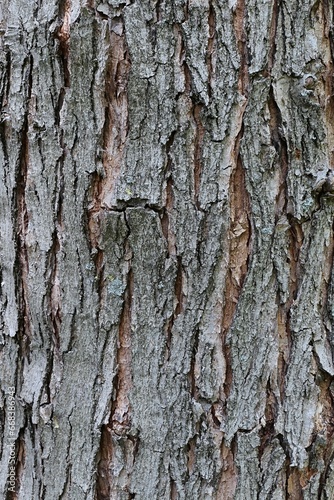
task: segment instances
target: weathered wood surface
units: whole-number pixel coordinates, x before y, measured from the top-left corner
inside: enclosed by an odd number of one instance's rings
[[[201,0],[51,1],[2,0],[0,7],[0,86],[1,92],[0,177],[0,410],[1,440],[0,498],[55,499],[225,499],[333,499],[334,483],[333,325],[334,319],[333,240],[334,189],[333,6],[326,0]],[[9,461],[6,389],[16,387],[16,453],[17,494],[6,493]]]

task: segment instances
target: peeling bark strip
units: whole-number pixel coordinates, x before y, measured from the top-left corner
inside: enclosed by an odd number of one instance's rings
[[[329,1],[187,0],[142,0],[97,2],[12,0],[0,6],[0,429],[0,497],[6,499],[91,500],[124,499],[332,499],[334,489],[334,267],[334,201],[333,6]],[[16,451],[16,492],[8,491],[10,440]],[[9,427],[6,394],[15,387],[15,430]]]

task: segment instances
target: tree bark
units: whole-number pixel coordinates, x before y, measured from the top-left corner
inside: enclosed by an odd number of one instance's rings
[[[327,0],[121,0],[39,0],[3,0],[0,7],[0,80],[1,96],[0,153],[0,409],[1,443],[0,496],[5,499],[87,500],[166,499],[292,499],[333,499],[334,483],[334,331],[333,221],[334,197],[333,5]],[[11,488],[11,456],[15,455],[15,488]],[[15,426],[10,404],[15,395]]]

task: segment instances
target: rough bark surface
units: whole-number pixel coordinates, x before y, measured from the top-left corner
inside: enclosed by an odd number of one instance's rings
[[[334,277],[333,264],[334,169],[333,4],[327,0],[57,0],[2,0],[0,7],[0,328],[0,458],[0,497],[5,499],[32,500],[222,499],[227,500],[334,499]],[[14,385],[16,392],[16,493],[8,492],[9,434],[6,391]]]

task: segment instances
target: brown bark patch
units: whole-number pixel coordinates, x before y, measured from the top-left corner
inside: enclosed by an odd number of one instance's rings
[[[303,494],[300,482],[300,473],[298,469],[296,468],[292,468],[288,477],[287,488],[287,498],[290,500],[302,500],[303,498]]]
[[[131,360],[131,307],[133,291],[133,273],[131,269],[129,270],[127,288],[125,292],[123,310],[121,316],[119,330],[119,345],[117,353],[117,363],[118,369],[114,387],[115,387],[114,402],[112,408],[110,423],[112,429],[117,435],[122,435],[128,431],[130,427],[130,417],[129,413],[130,405],[128,395],[132,385]]]
[[[113,401],[108,425],[102,426],[98,462],[96,489],[97,500],[106,500],[112,498],[116,498],[113,494],[117,495],[117,488],[113,488],[113,464],[117,463],[118,459],[115,448],[115,441],[117,445],[123,447],[126,456],[132,456],[132,463],[137,451],[137,443],[136,439],[127,435],[131,425],[130,418],[130,406],[128,395],[132,385],[131,358],[131,304],[133,292],[133,273],[130,268],[128,275],[128,280],[124,298],[124,303],[120,321],[118,346],[117,355],[117,374],[114,381]]]
[[[116,202],[114,194],[117,180],[120,172],[128,129],[128,111],[127,84],[130,64],[124,31],[124,26],[122,18],[118,17],[112,20],[110,35],[110,51],[105,70],[105,89],[104,93],[105,109],[105,119],[102,134],[102,154],[103,172],[96,172],[92,175],[92,179],[88,203],[88,235],[92,249],[97,249],[100,235],[100,217],[101,211],[115,208]]]
[[[24,474],[26,458],[26,451],[24,438],[23,434],[24,430],[21,430],[19,437],[16,443],[16,456],[15,473],[16,483],[15,488],[15,492],[7,490],[6,500],[19,500],[19,492],[21,483],[22,475]]]
[[[246,5],[245,0],[238,0],[236,6],[234,13],[234,26],[235,34],[237,41],[238,50],[240,55],[240,66],[238,86],[239,93],[246,96],[248,95],[249,85],[249,81],[248,58],[249,60],[247,45],[247,39],[245,26],[246,16]]]
[[[189,475],[190,477],[194,470],[196,462],[196,438],[194,437],[188,441],[187,448],[187,463],[188,477]]]
[[[327,62],[327,66],[324,78],[325,80],[325,106],[327,126],[328,154],[329,152],[329,165],[331,169],[334,169],[334,34],[333,25],[329,21],[332,17],[330,10],[330,2],[326,0],[320,3],[322,10],[325,42],[328,47],[329,58]]]
[[[248,269],[248,263],[250,252],[250,239],[251,235],[250,216],[250,207],[249,196],[246,189],[244,172],[240,156],[238,156],[237,164],[236,168],[231,177],[230,192],[230,219],[229,242],[229,254],[230,258],[226,278],[222,326],[223,337],[226,338],[227,333],[231,326],[235,313],[242,288]],[[225,346],[226,366],[225,397],[227,397],[231,386],[232,376],[229,360],[229,349]]]
[[[269,40],[268,66],[268,73],[270,74],[274,65],[276,49],[276,37],[278,20],[279,10],[279,0],[274,0],[273,5],[272,12],[272,16],[270,29]]]
[[[64,87],[70,87],[70,69],[69,65],[70,61],[70,28],[71,6],[71,0],[62,0],[59,5],[59,11],[60,25],[55,34],[55,38],[59,40],[59,55],[61,59],[64,73]]]
[[[110,492],[112,479],[110,469],[110,464],[112,460],[113,452],[113,445],[111,433],[111,429],[106,425],[102,427],[101,436],[100,446],[99,451],[99,458],[97,474],[96,485],[96,500],[110,500]]]
[[[123,157],[123,153],[128,130],[128,109],[127,86],[130,64],[125,37],[123,23],[121,18],[115,18],[110,34],[110,45],[111,49],[107,64],[105,78],[105,100],[106,104],[105,111],[105,120],[103,132],[103,159],[104,175],[101,179],[100,203],[102,208],[112,208],[113,204],[113,196],[117,179],[119,175]]]
[[[234,459],[233,446],[229,449],[223,441],[221,448],[222,471],[221,476],[218,487],[216,496],[217,500],[223,499],[226,500],[233,500],[237,484],[237,472],[235,466]]]

